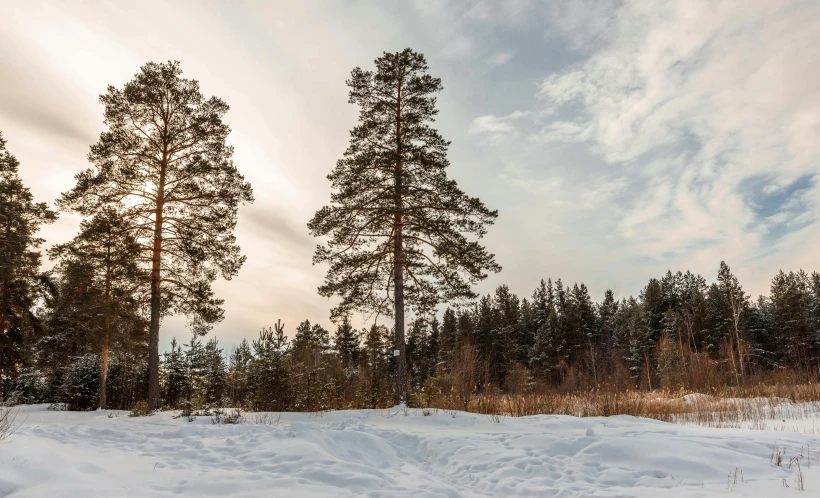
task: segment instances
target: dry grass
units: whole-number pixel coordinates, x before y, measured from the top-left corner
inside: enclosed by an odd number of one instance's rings
[[[0,407],[0,442],[12,436],[17,428],[18,427],[15,423],[16,419],[16,412],[9,408]]]
[[[715,390],[709,395],[684,391],[620,391],[595,389],[578,392],[560,392],[555,389],[515,393],[503,392],[491,386],[467,399],[462,395],[449,399],[443,396],[426,408],[438,408],[446,410],[460,410],[500,417],[514,417],[549,414],[589,417],[624,415],[650,418],[672,423],[720,428],[739,428],[792,431],[820,434],[820,385],[813,383],[786,385],[770,385],[760,384]],[[818,420],[818,427],[796,424],[796,420]]]

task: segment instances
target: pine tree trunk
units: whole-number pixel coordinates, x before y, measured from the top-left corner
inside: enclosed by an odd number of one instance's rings
[[[111,321],[111,281],[110,272],[107,271],[106,279],[105,302],[106,307],[105,312],[102,347],[101,364],[100,390],[99,395],[99,409],[105,409],[107,402],[106,398],[109,348],[109,344]]]
[[[8,281],[3,281],[0,290],[0,335],[5,335],[6,331],[8,311],[9,310],[10,294],[10,285]]]
[[[10,297],[10,286],[8,280],[2,282],[2,286],[0,286],[0,336],[4,336],[6,333],[7,319]],[[3,348],[0,342],[0,373],[2,372],[3,362]]]
[[[395,332],[396,348],[399,352],[396,361],[396,384],[395,403],[399,404],[406,401],[407,379],[407,369],[404,318],[404,296],[403,279],[404,261],[402,231],[402,173],[403,167],[401,157],[402,150],[401,143],[401,77],[398,85],[396,113],[396,147],[397,159],[394,184],[395,192],[394,235],[394,274]]]
[[[0,288],[0,336],[5,335],[7,326],[10,303],[10,281],[11,273],[6,275],[7,279],[4,279]],[[7,222],[5,229],[5,236],[6,240],[9,240],[11,233],[11,223]],[[0,368],[2,368],[2,348],[0,348]],[[6,249],[6,255],[8,255],[8,249]],[[10,266],[7,271],[11,272]]]
[[[161,171],[156,214],[155,219],[154,242],[152,252],[151,291],[150,305],[151,313],[149,331],[149,354],[148,363],[149,375],[148,398],[148,410],[160,410],[159,357],[158,347],[159,343],[160,311],[161,301],[160,284],[161,280],[160,269],[162,244],[163,200],[165,167]]]
[[[406,401],[407,377],[407,371],[404,318],[404,300],[403,277],[403,252],[401,246],[401,240],[400,230],[396,237],[394,253],[395,253],[395,266],[394,270],[395,290],[395,330],[396,348],[399,352],[396,362],[396,388],[395,403],[398,404]]]

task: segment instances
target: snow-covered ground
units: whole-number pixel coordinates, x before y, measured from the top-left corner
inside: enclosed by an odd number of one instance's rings
[[[540,416],[494,420],[482,415],[440,411],[425,416],[421,410],[368,410],[305,414],[283,414],[278,424],[213,425],[207,416],[191,422],[168,413],[132,419],[124,412],[56,412],[41,405],[20,407],[17,420],[21,424],[12,440],[0,443],[0,497],[117,496],[386,496],[502,496],[635,496],[646,497],[669,496],[820,496],[820,436],[803,432],[740,429],[719,429],[677,425],[626,416],[606,418],[577,418],[566,416]],[[800,454],[806,493],[796,490],[797,467],[788,468],[789,459]],[[772,463],[772,452],[785,451],[782,467]]]

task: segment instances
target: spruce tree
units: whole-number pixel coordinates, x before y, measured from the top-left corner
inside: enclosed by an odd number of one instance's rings
[[[44,203],[35,203],[29,189],[24,186],[18,174],[19,161],[6,150],[6,143],[0,133],[0,380],[4,373],[13,373],[21,361],[16,348],[23,342],[25,333],[33,331],[38,322],[32,311],[36,295],[41,255],[37,249],[44,240],[35,236],[42,224],[49,224],[56,220],[57,214]]]
[[[453,309],[448,307],[443,314],[440,336],[439,357],[439,361],[443,362],[448,365],[450,365],[458,345],[458,339],[457,316]]]
[[[187,392],[187,370],[183,353],[175,338],[172,338],[170,353],[169,351],[164,354],[163,370],[164,383],[163,381],[164,393],[163,398],[166,406],[173,408],[178,406]]]
[[[440,79],[427,75],[428,66],[423,55],[407,49],[397,53],[386,53],[375,61],[376,72],[355,68],[348,82],[350,102],[360,107],[359,125],[351,131],[350,145],[328,178],[333,188],[330,205],[318,211],[307,226],[315,237],[329,237],[327,244],[317,248],[313,264],[328,263],[330,267],[319,293],[324,296],[340,295],[342,300],[332,313],[333,317],[344,317],[354,310],[394,316],[397,357],[396,403],[406,399],[405,304],[421,316],[440,302],[473,297],[471,285],[485,278],[488,271],[500,271],[492,256],[476,241],[469,240],[466,235],[481,238],[497,216],[478,199],[467,196],[454,181],[446,177],[448,144],[431,125],[437,113],[435,96],[442,88]]]
[[[435,376],[438,363],[440,360],[440,332],[441,326],[435,314],[430,322],[430,331],[428,344],[428,348],[426,354],[426,363],[428,367],[427,376]]]
[[[619,346],[616,333],[616,325],[615,321],[618,308],[618,302],[615,298],[611,289],[606,289],[603,301],[598,306],[598,318],[599,346],[603,359],[611,364],[615,358],[616,351]]]
[[[346,316],[338,326],[333,338],[334,348],[342,363],[343,367],[347,368],[355,364],[358,360],[359,346],[358,336],[352,326],[348,318]]]
[[[216,338],[211,338],[205,346],[203,350],[203,362],[204,366],[203,383],[203,394],[206,402],[213,404],[222,404],[226,383],[226,378],[227,370],[222,349],[218,347],[218,342]]]
[[[204,333],[223,317],[222,300],[215,298],[211,286],[218,276],[229,279],[237,274],[244,261],[233,235],[239,204],[253,202],[252,190],[232,162],[233,148],[225,144],[230,129],[222,120],[229,106],[218,97],[207,99],[201,94],[198,81],[182,78],[179,62],[147,63],[122,89],[112,86],[100,97],[107,127],[89,153],[89,159],[95,166],[76,175],[77,186],[62,195],[60,206],[86,216],[92,216],[110,204],[122,204],[145,269],[150,272],[149,376],[148,403],[151,409],[159,409],[159,329],[163,313],[177,312],[187,315],[197,333]]]
[[[680,304],[681,322],[686,335],[686,340],[691,350],[697,354],[704,348],[704,340],[702,331],[706,328],[706,300],[705,296],[707,287],[705,279],[701,276],[688,271],[683,274],[681,279]]]
[[[725,262],[721,260],[718,276],[718,284],[725,300],[730,314],[730,334],[735,356],[730,358],[735,367],[739,372],[739,379],[743,379],[745,375],[745,367],[746,357],[744,350],[746,346],[744,337],[745,323],[748,305],[748,298],[738,280]]]
[[[785,273],[781,269],[772,281],[770,295],[770,311],[773,316],[775,328],[772,332],[784,342],[788,352],[787,357],[792,366],[796,368],[809,369],[816,361],[817,345],[814,341],[815,330],[812,321],[812,283],[809,275],[802,271]]]
[[[408,369],[410,376],[410,381],[414,387],[419,387],[423,385],[427,378],[429,366],[429,335],[426,321],[417,318],[410,326],[407,343],[407,349]]]

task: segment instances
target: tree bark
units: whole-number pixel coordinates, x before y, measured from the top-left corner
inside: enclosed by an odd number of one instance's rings
[[[101,362],[100,393],[99,391],[99,409],[106,409],[107,400],[106,398],[109,348],[109,344],[111,320],[111,281],[110,270],[107,269],[106,274],[105,305],[105,312],[103,334]],[[108,258],[110,259],[110,246]]]
[[[404,260],[402,230],[402,174],[403,166],[401,156],[402,151],[401,142],[401,94],[402,86],[400,77],[398,85],[396,113],[396,149],[397,157],[394,180],[395,196],[394,231],[394,277],[395,333],[396,349],[399,353],[396,359],[396,382],[395,403],[399,404],[406,401],[407,381],[407,368],[404,317],[404,303],[403,272]]]
[[[395,307],[395,330],[396,348],[400,354],[396,358],[396,389],[395,402],[398,404],[406,401],[407,380],[407,371],[404,317],[403,261],[403,251],[402,246],[401,228],[399,228],[396,235],[394,253]]]
[[[167,158],[167,152],[163,157],[158,188],[157,205],[155,216],[154,241],[152,252],[151,291],[150,303],[151,313],[149,331],[149,353],[148,364],[149,374],[148,397],[148,409],[153,411],[161,408],[159,376],[159,336],[161,301],[161,292],[160,288],[161,278],[162,225],[163,221],[164,193],[165,169]]]
[[[149,371],[148,404],[149,410],[156,410],[160,409],[159,380],[159,354],[158,350],[160,317],[160,271],[161,237],[159,228],[161,221],[161,214],[158,213],[156,222],[155,237],[152,255],[151,293],[150,302],[151,311],[149,331],[149,350],[148,367]]]
[[[99,409],[106,409],[107,400],[106,398],[109,348],[110,324],[109,319],[107,316],[105,320],[102,351],[101,374],[99,400]]]
[[[9,310],[10,292],[10,286],[8,281],[3,281],[0,287],[0,335],[5,335],[6,331],[8,311]]]
[[[3,281],[0,287],[0,337],[6,334],[7,319],[10,297],[10,286],[8,281]],[[2,372],[3,364],[3,355],[4,353],[2,343],[0,343],[0,373]]]

